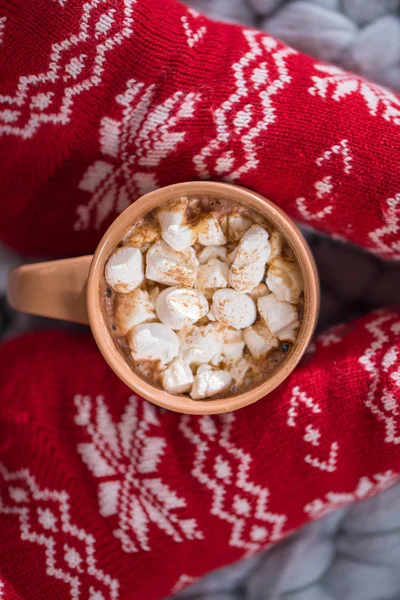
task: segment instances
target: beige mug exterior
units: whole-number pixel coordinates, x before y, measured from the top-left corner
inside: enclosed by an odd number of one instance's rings
[[[291,373],[302,357],[312,337],[318,317],[319,305],[319,280],[315,263],[307,243],[298,228],[281,209],[255,192],[229,184],[213,182],[188,182],[165,187],[149,193],[139,199],[125,210],[112,224],[102,238],[93,256],[88,256],[23,266],[11,271],[8,284],[8,300],[11,306],[22,311],[49,317],[89,324],[97,344],[104,358],[117,375],[129,388],[160,407],[181,413],[202,415],[223,413],[233,411],[255,402],[270,393]],[[304,282],[305,305],[303,319],[298,336],[283,364],[265,381],[242,393],[227,397],[202,401],[193,400],[189,397],[170,394],[146,381],[132,370],[116,347],[104,317],[100,290],[104,275],[105,263],[128,229],[147,212],[171,199],[182,196],[196,197],[205,195],[214,196],[247,205],[263,214],[283,235],[291,245],[300,266]]]

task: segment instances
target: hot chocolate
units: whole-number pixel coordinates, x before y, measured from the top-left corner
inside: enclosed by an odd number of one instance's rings
[[[297,336],[302,320],[304,298],[301,273],[292,250],[280,232],[271,225],[263,215],[241,204],[209,197],[195,198],[180,197],[151,211],[129,229],[106,263],[103,294],[106,319],[115,342],[131,368],[154,385],[174,394],[185,394],[196,400],[229,396],[249,389],[269,377],[286,358]]]

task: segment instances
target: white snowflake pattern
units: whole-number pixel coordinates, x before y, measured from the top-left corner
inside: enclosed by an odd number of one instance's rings
[[[320,442],[321,434],[320,430],[312,425],[313,424],[308,424],[305,428],[305,433],[303,439],[307,442],[315,446],[319,446]]]
[[[330,492],[326,493],[324,499],[316,498],[304,507],[304,512],[312,519],[320,518],[340,508],[358,501],[363,500],[380,492],[386,489],[395,483],[399,479],[399,475],[390,470],[383,473],[376,474],[371,477],[361,477],[358,482],[356,489],[352,492]]]
[[[328,329],[319,335],[315,340],[323,347],[328,347],[335,344],[339,343],[343,340],[343,336],[345,332],[346,327],[343,325],[338,325]]]
[[[316,64],[315,69],[321,74],[312,76],[313,85],[308,90],[310,94],[324,98],[331,98],[335,101],[339,102],[353,94],[359,95],[364,101],[371,116],[380,116],[385,120],[400,126],[400,100],[390,91],[376,84],[368,82],[354,74],[346,72],[336,66],[328,65]]]
[[[316,165],[322,169],[315,182],[313,192],[308,198],[302,197],[297,198],[295,202],[300,215],[307,222],[320,221],[332,213],[333,209],[332,201],[335,195],[335,186],[337,182],[337,173],[339,172],[341,178],[342,172],[346,175],[351,174],[353,157],[349,147],[347,139],[342,139],[322,153],[315,161]]]
[[[79,23],[74,31],[63,40],[52,44],[47,67],[44,71],[34,74],[25,74],[19,78],[14,94],[8,95],[0,95],[0,133],[18,136],[25,139],[31,138],[42,124],[46,123],[66,125],[70,121],[76,97],[101,84],[104,75],[109,55],[113,49],[119,46],[132,35],[133,17],[133,10],[137,0],[89,0],[84,2],[75,22]],[[110,8],[115,8],[121,17],[117,20],[104,18],[110,13]]]
[[[89,396],[76,395],[74,400],[78,410],[75,420],[76,424],[84,428],[92,441],[79,444],[77,450],[93,475],[100,480],[98,486],[98,498],[100,514],[104,517],[116,517],[118,525],[114,532],[115,537],[119,539],[125,552],[150,551],[150,529],[153,524],[177,542],[203,539],[203,535],[194,518],[187,518],[182,514],[187,507],[186,501],[167,485],[159,475],[159,469],[166,447],[166,439],[160,436],[161,430],[155,407],[144,401],[140,401],[134,396],[130,397],[119,422],[114,423],[103,397],[98,395],[93,401]]]
[[[272,98],[291,82],[286,59],[297,52],[286,47],[282,48],[275,39],[254,31],[247,30],[242,31],[249,48],[240,60],[232,65],[235,87],[230,94],[213,113],[216,130],[216,135],[193,159],[196,170],[201,179],[206,179],[216,175],[228,181],[238,180],[243,174],[257,168],[259,161],[257,154],[257,140],[276,119],[276,113]],[[225,149],[227,142],[238,141],[238,149],[233,153]]]
[[[73,523],[71,516],[71,498],[65,490],[58,491],[40,487],[35,478],[26,468],[13,472],[0,463],[0,515],[5,515],[8,519],[18,517],[21,540],[36,545],[38,550],[43,552],[43,558],[47,575],[65,583],[69,591],[67,596],[73,600],[118,600],[120,586],[118,580],[113,578],[98,567],[96,556],[96,540],[93,534]]]
[[[309,416],[321,414],[321,407],[314,399],[306,394],[299,386],[295,386],[292,390],[288,411],[287,425],[295,429],[298,425],[298,415],[300,406],[304,406]],[[323,459],[319,456],[312,455],[307,452],[304,456],[304,461],[314,468],[330,473],[336,471],[337,467],[337,461],[339,449],[338,441],[334,441],[330,444],[328,457]],[[307,443],[315,447],[321,446],[321,441],[322,435],[318,427],[314,424],[310,422],[304,426],[303,440]]]
[[[287,516],[280,514],[276,514],[268,510],[269,490],[251,481],[250,474],[252,459],[250,455],[231,441],[232,428],[235,421],[235,416],[231,413],[215,417],[205,416],[200,418],[187,416],[181,418],[179,428],[195,449],[194,463],[192,473],[196,480],[211,493],[211,514],[232,526],[228,545],[244,550],[244,556],[250,555],[271,542],[275,542],[282,538]]]
[[[328,473],[332,473],[336,471],[337,467],[337,460],[339,449],[339,445],[337,441],[333,441],[330,446],[329,451],[327,458],[323,459],[314,455],[306,454],[304,458],[304,461],[311,466],[320,470]],[[314,431],[314,437],[309,433],[304,436],[304,439],[306,442],[313,443],[313,445],[319,445],[319,442],[316,444],[311,440],[316,440]],[[319,432],[318,430],[318,434],[321,435]]]
[[[400,192],[392,198],[390,198],[386,201],[387,209],[384,213],[385,223],[382,227],[378,228],[369,234],[369,236],[373,243],[376,250],[385,257],[400,261]]]
[[[100,131],[100,147],[104,160],[98,160],[89,166],[79,184],[79,188],[92,194],[88,204],[78,206],[77,212],[78,218],[74,226],[76,230],[87,229],[91,223],[91,215],[95,213],[93,226],[98,229],[114,209],[118,214],[140,196],[157,188],[158,184],[156,167],[170,154],[175,151],[186,135],[184,122],[193,116],[201,94],[177,92],[159,105],[154,100],[156,85],[146,85],[131,78],[127,83],[125,92],[116,97],[116,103],[123,108],[120,120],[104,117],[101,122]]]
[[[296,427],[298,412],[299,404],[302,403],[314,414],[321,414],[321,409],[318,403],[315,402],[313,398],[309,397],[305,392],[301,390],[299,386],[295,386],[292,391],[288,413],[287,425],[290,427]]]
[[[189,8],[187,11],[187,15],[183,15],[181,18],[182,25],[184,30],[187,41],[188,47],[192,48],[203,38],[208,28],[204,25],[199,26],[197,29],[194,29],[195,25],[190,22],[191,20],[189,15],[195,20],[199,19],[202,16],[196,10]]]
[[[398,315],[390,313],[378,313],[377,317],[365,325],[366,329],[372,336],[372,341],[358,361],[364,367],[370,380],[369,389],[364,401],[365,405],[380,422],[384,423],[385,433],[385,442],[400,445],[400,362],[398,352],[398,346],[393,344],[398,333],[400,324]]]

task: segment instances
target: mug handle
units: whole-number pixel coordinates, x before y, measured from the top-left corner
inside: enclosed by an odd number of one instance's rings
[[[86,302],[86,288],[92,256],[79,257],[25,265],[15,268],[9,273],[7,289],[7,300],[11,307],[22,312],[58,319],[85,324],[89,324]]]

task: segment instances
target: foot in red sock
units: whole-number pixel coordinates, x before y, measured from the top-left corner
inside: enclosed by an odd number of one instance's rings
[[[100,235],[117,214],[144,192],[166,184],[198,178],[222,179],[250,187],[272,199],[300,221],[368,247],[388,257],[400,257],[397,239],[400,167],[400,100],[387,90],[289,49],[269,36],[235,26],[215,23],[172,0],[103,0],[52,2],[40,0],[29,7],[19,1],[11,5],[2,2],[3,27],[0,49],[0,142],[2,146],[1,197],[7,218],[0,221],[0,236],[11,246],[30,253],[68,255],[93,251]]]
[[[159,599],[211,570],[252,554],[281,539],[301,525],[347,503],[360,500],[393,484],[400,472],[400,419],[395,408],[398,392],[399,312],[376,313],[350,326],[336,328],[317,340],[315,356],[296,370],[278,390],[256,404],[232,414],[208,417],[188,416],[165,412],[133,395],[109,369],[89,336],[73,336],[61,333],[34,334],[0,347],[2,369],[0,421],[0,574],[10,598],[36,600],[74,598],[91,599]]]

